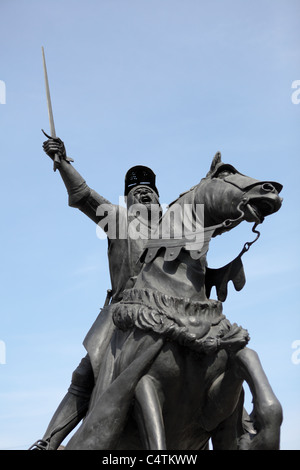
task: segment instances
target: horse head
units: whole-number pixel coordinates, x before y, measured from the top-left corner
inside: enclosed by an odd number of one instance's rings
[[[222,162],[220,153],[218,152],[213,159],[210,169],[205,178],[202,179],[199,187],[200,189],[197,202],[204,204],[204,214],[205,226],[207,226],[220,223],[225,220],[231,220],[232,223],[225,224],[224,228],[216,233],[221,233],[235,226],[243,220],[250,222],[259,223],[263,222],[265,217],[274,213],[280,209],[282,203],[282,199],[279,194],[283,186],[277,182],[269,181],[260,181],[242,174],[230,164],[226,164]]]
[[[213,159],[210,169],[206,176],[200,183],[181,195],[169,207],[156,230],[154,239],[148,240],[141,260],[148,263],[154,260],[160,248],[166,248],[164,258],[167,262],[175,260],[183,248],[189,251],[192,258],[198,259],[204,255],[207,251],[210,238],[230,230],[244,220],[258,224],[267,216],[278,211],[282,204],[282,200],[279,195],[283,185],[272,181],[260,181],[242,174],[230,164],[224,164],[221,160],[221,154],[218,152]],[[197,211],[201,205],[204,211]]]

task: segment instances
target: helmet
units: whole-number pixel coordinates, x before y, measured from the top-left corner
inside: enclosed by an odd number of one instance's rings
[[[144,185],[148,186],[155,191],[159,197],[159,194],[157,189],[155,183],[156,176],[152,170],[145,166],[140,165],[130,168],[127,172],[125,178],[125,188],[124,195],[127,196],[131,189],[139,185]]]

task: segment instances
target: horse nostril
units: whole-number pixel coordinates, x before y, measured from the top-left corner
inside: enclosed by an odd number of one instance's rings
[[[261,189],[266,192],[275,192],[275,190],[274,186],[270,183],[265,183],[263,184]]]

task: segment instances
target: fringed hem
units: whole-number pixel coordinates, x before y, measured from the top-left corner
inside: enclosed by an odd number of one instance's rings
[[[111,305],[113,320],[116,326],[124,331],[134,328],[146,331],[151,331],[163,336],[167,339],[187,347],[200,353],[211,354],[220,349],[236,350],[246,345],[249,340],[248,332],[235,324],[231,324],[222,313],[222,305],[220,301],[210,300],[203,302],[192,301],[188,299],[171,297],[156,291],[145,289],[133,289],[124,290],[122,302]]]

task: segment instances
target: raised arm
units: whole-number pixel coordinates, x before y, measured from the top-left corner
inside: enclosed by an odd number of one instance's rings
[[[69,195],[69,205],[72,207],[78,208],[97,224],[98,224],[102,218],[96,215],[97,209],[101,204],[113,204],[89,187],[84,179],[77,171],[71,163],[67,161],[66,152],[64,144],[60,139],[56,138],[57,139],[49,139],[43,143],[43,148],[46,154],[53,160],[55,154],[58,154],[60,160],[60,164],[58,168]]]

